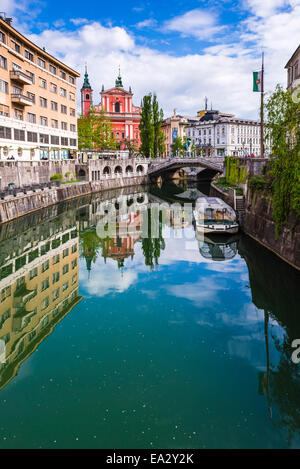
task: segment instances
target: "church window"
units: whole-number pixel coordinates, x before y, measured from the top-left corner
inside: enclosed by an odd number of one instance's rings
[[[120,112],[120,103],[118,102],[116,102],[115,107],[115,112]]]
[[[86,94],[86,100],[89,100],[89,94]]]

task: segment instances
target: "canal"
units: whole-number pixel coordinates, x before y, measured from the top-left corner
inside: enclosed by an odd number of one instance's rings
[[[300,366],[291,359],[293,352],[292,341],[300,338],[299,306],[300,302],[299,273],[251,239],[241,234],[225,238],[199,237],[180,208],[209,190],[204,186],[192,187],[171,184],[146,189],[141,187],[105,192],[52,207],[0,227],[0,448],[300,448]],[[153,229],[153,237],[143,237],[144,218]],[[113,233],[109,224],[113,213],[117,216],[117,232]],[[165,216],[150,207],[163,207]]]

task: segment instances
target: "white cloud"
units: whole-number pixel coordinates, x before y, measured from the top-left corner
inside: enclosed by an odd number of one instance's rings
[[[287,6],[290,2],[287,0],[246,0],[245,5],[255,16],[262,17],[266,17],[273,14],[281,8]]]
[[[180,16],[177,16],[165,22],[163,26],[163,30],[174,32],[178,32],[185,36],[193,36],[199,39],[209,39],[211,40],[213,36],[223,28],[223,27],[217,24],[217,19],[215,15],[207,11],[199,9],[194,9]]]
[[[107,88],[113,86],[120,65],[124,86],[128,89],[130,85],[134,93],[134,103],[139,105],[142,97],[150,91],[156,92],[166,115],[170,115],[175,107],[180,114],[194,115],[203,105],[204,97],[208,96],[214,108],[243,117],[258,118],[259,102],[257,94],[252,92],[252,72],[260,68],[260,53],[263,47],[265,54],[265,82],[267,91],[273,89],[276,83],[280,82],[284,85],[286,81],[286,72],[283,67],[298,45],[299,41],[300,7],[300,0],[289,0],[289,10],[276,10],[283,2],[275,1],[267,3],[274,13],[264,17],[252,15],[246,20],[236,25],[236,31],[229,34],[227,29],[223,40],[216,43],[200,52],[177,56],[172,53],[162,52],[151,47],[141,46],[132,33],[123,27],[104,26],[97,21],[89,22],[83,18],[74,18],[70,20],[76,27],[73,31],[51,28],[47,28],[39,34],[33,34],[29,37],[76,70],[83,74],[85,61],[87,62],[90,81],[94,91],[94,103],[98,104],[100,99],[99,94],[102,84]],[[163,29],[199,38],[206,36],[209,40],[221,28],[215,15],[209,12],[197,9],[171,19],[163,24]],[[255,0],[249,0],[248,5],[254,12]],[[77,85],[80,90],[82,77]]]
[[[136,28],[141,29],[148,28],[152,28],[156,26],[157,25],[157,21],[155,19],[151,18],[138,22],[135,26]]]
[[[89,21],[87,19],[83,18],[73,18],[69,20],[71,21],[70,22],[77,26],[80,25],[87,24]]]

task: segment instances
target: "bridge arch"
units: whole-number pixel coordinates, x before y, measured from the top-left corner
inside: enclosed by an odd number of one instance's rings
[[[111,168],[109,166],[105,166],[103,170],[103,174],[106,175],[110,175],[111,173]]]
[[[144,172],[144,168],[143,165],[139,164],[138,166],[137,164],[136,171],[139,172],[143,173]]]
[[[122,167],[119,165],[117,165],[114,170],[114,174],[122,174]]]
[[[125,170],[127,175],[131,174],[132,172],[133,174],[133,167],[130,165],[129,164],[126,168],[126,170]]]

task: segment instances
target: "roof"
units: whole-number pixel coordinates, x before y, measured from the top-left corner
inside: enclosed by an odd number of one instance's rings
[[[60,65],[71,73],[77,77],[80,77],[80,73],[79,73],[50,54],[28,39],[19,32],[8,23],[0,16],[0,26],[3,26],[18,38],[24,43],[28,45],[28,47],[34,48],[38,50],[41,56],[48,58],[48,60],[53,61]]]
[[[299,45],[291,57],[288,61],[286,65],[285,64],[285,68],[288,68],[290,64],[298,53],[300,54],[300,43]]]

